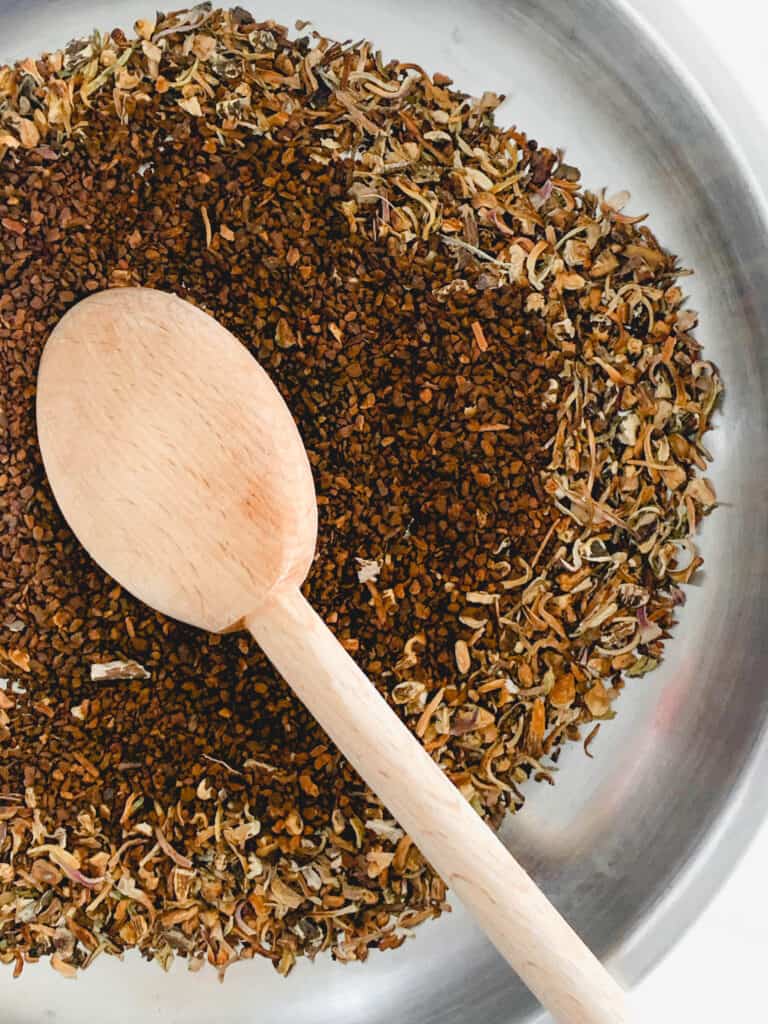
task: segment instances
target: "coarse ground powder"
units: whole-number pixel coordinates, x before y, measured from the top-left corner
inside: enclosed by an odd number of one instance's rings
[[[208,310],[245,343],[277,383],[299,424],[313,466],[320,507],[319,550],[306,587],[315,607],[476,808],[492,823],[523,802],[519,787],[531,774],[550,781],[560,743],[594,720],[609,718],[623,676],[652,669],[695,557],[681,570],[674,558],[715,498],[693,470],[704,464],[699,443],[719,386],[689,334],[673,258],[614,204],[578,193],[578,172],[521,135],[494,129],[487,97],[461,120],[461,152],[479,150],[473,189],[457,187],[446,143],[422,112],[466,107],[466,98],[424,75],[381,113],[354,68],[380,83],[410,81],[409,66],[381,65],[366,50],[334,51],[329,41],[298,41],[239,12],[208,14],[198,33],[173,18],[138,27],[144,42],[107,88],[94,89],[68,126],[52,117],[53,82],[94,81],[128,51],[120,32],[64,56],[17,70],[0,175],[0,668],[11,681],[0,693],[0,959],[17,964],[47,952],[65,975],[102,952],[134,946],[167,964],[176,952],[223,968],[240,956],[267,955],[285,974],[298,956],[329,948],[343,960],[402,943],[405,927],[445,909],[445,887],[246,636],[208,636],[151,612],[104,575],[82,551],[53,504],[37,451],[34,416],[36,368],[48,333],[71,304],[99,289],[137,284],[172,291]],[[374,127],[398,121],[401,138],[422,138],[415,169],[358,173]],[[517,210],[500,209],[498,139],[512,139],[517,151]],[[264,69],[262,94],[230,111],[242,83],[257,84],[247,68]],[[166,83],[194,68],[207,74],[173,90]],[[562,258],[545,287],[539,257]],[[318,72],[348,76],[334,91]],[[295,96],[289,115],[280,90]]]

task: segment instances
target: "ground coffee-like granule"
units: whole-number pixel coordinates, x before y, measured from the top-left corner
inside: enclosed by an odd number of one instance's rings
[[[245,635],[208,636],[149,611],[103,574],[82,551],[53,504],[37,451],[34,414],[36,368],[49,331],[70,305],[99,288],[141,285],[173,291],[208,310],[245,343],[273,377],[297,419],[314,471],[320,506],[319,550],[307,585],[314,605],[472,803],[492,824],[522,802],[519,785],[531,775],[550,780],[559,744],[592,720],[607,718],[623,677],[653,668],[683,582],[698,562],[679,568],[675,555],[714,498],[694,472],[717,387],[680,313],[675,261],[614,202],[579,193],[578,174],[561,156],[493,126],[494,96],[473,102],[410,65],[385,65],[369,51],[307,36],[295,42],[275,26],[203,8],[138,25],[136,45],[116,31],[0,77],[15,105],[0,123],[0,248],[0,667],[10,681],[0,693],[0,960],[22,962],[48,952],[66,974],[98,954],[134,946],[167,964],[175,952],[224,967],[240,956],[265,955],[286,973],[299,955],[330,949],[343,960],[401,944],[407,927],[445,908],[445,887]]]

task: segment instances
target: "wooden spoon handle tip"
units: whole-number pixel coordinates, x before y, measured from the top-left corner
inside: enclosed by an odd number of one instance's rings
[[[524,982],[561,1024],[623,1024],[629,1020],[625,993],[422,747],[299,592],[287,590],[246,621],[246,626],[278,670],[365,781],[381,799]]]

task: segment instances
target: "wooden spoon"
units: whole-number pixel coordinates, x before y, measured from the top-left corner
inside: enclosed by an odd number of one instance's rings
[[[310,464],[292,415],[268,376],[240,343],[206,313],[175,296],[145,288],[105,291],[80,302],[64,316],[47,341],[38,374],[37,415],[40,446],[49,481],[67,521],[90,555],[128,591],[162,613],[210,632],[247,629],[335,743],[402,825],[526,984],[562,1024],[618,1024],[628,1019],[624,993],[407,729],[299,592],[316,550],[317,510]]]

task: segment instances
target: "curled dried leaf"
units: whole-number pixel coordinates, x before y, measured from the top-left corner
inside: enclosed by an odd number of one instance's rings
[[[455,659],[458,670],[462,675],[467,673],[471,666],[471,657],[467,643],[463,640],[457,640],[455,644]]]

